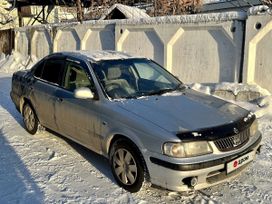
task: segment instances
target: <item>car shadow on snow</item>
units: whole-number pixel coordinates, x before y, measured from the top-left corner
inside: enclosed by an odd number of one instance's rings
[[[9,113],[21,127],[25,127],[24,126],[23,122],[22,117],[18,111],[17,111],[15,106],[11,99],[9,93],[10,95],[11,85],[11,77],[4,77],[0,78],[0,106],[2,106],[5,110],[9,112]]]
[[[107,159],[101,155],[100,155],[73,141],[51,130],[47,129],[46,129],[48,132],[62,139],[69,145],[93,166],[101,173],[110,180],[117,185],[117,184],[111,172],[110,164],[109,163],[108,159]]]
[[[0,127],[0,203],[44,203],[44,197],[43,193],[34,180],[23,162],[20,157],[13,148],[7,140],[4,131],[4,127]]]

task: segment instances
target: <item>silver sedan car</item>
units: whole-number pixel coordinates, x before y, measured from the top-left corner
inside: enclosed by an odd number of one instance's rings
[[[41,125],[58,133],[72,140],[109,159],[112,172],[118,184],[125,189],[131,192],[136,192],[151,183],[174,191],[187,191],[205,188],[228,180],[236,176],[252,162],[260,149],[261,135],[259,131],[255,115],[240,107],[217,98],[190,89],[162,67],[150,59],[134,57],[124,53],[109,51],[90,52],[80,51],[76,52],[65,52],[52,54],[39,61],[31,70],[17,72],[13,74],[12,83],[11,97],[17,109],[22,114],[26,129],[30,134],[35,134]]]

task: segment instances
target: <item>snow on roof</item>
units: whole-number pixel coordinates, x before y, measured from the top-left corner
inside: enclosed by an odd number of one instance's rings
[[[203,4],[207,4],[218,3],[225,2],[228,0],[203,0]]]
[[[128,19],[143,18],[147,18],[151,17],[142,10],[138,8],[124,5],[122,4],[115,4],[110,8],[108,9],[107,13],[100,18],[100,20],[102,20],[106,19],[108,15],[112,13],[115,9],[117,9]]]
[[[132,56],[126,53],[122,52],[108,50],[100,51],[95,51],[79,50],[81,51],[65,52],[66,54],[77,55],[83,55],[91,60],[95,61],[108,60],[129,59],[132,58],[142,58],[137,56]]]
[[[229,12],[211,13],[200,14],[184,15],[170,16],[154,17],[138,19],[124,19],[116,21],[115,23],[119,25],[130,24],[168,24],[166,23],[173,24],[178,24],[187,23],[187,24],[191,23],[191,24],[195,23],[199,23],[220,22],[225,21],[240,20],[244,20],[248,17],[247,16],[246,12],[242,12],[233,11]]]

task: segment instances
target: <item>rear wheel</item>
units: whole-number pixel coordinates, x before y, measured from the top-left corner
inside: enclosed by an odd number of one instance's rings
[[[120,139],[115,142],[112,146],[110,153],[110,160],[112,172],[118,184],[125,189],[131,192],[136,192],[140,190],[143,186],[145,182],[146,178],[146,170],[144,161],[137,147],[129,141],[124,139]]]
[[[23,119],[25,126],[26,129],[29,133],[34,135],[37,132],[39,123],[35,113],[32,107],[28,104],[28,103],[24,105],[23,110]]]

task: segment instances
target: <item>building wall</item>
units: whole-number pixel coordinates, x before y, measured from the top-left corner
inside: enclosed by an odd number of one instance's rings
[[[18,14],[17,10],[16,8],[11,11],[8,11],[4,8],[8,8],[12,5],[6,3],[6,1],[2,0],[0,0],[0,30],[2,30],[19,27]],[[57,23],[65,21],[68,21],[72,19],[76,19],[76,8],[74,7],[65,7],[55,6],[48,16],[47,21],[49,23]],[[31,6],[26,9],[23,10],[29,10],[29,12],[27,12],[28,17],[23,17],[23,18],[22,22],[24,26],[38,25],[41,23],[37,21],[34,22],[34,18],[32,17],[37,17],[40,12],[42,11],[42,7],[40,6]],[[6,18],[11,19],[13,20],[8,23],[4,23],[6,22]],[[48,7],[45,7],[45,13],[47,16]],[[42,16],[40,16],[41,20]]]

